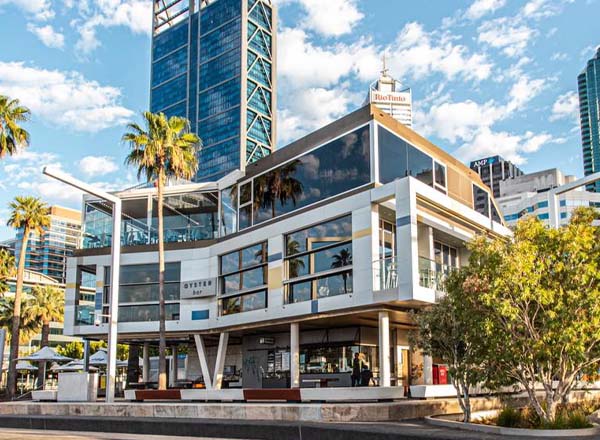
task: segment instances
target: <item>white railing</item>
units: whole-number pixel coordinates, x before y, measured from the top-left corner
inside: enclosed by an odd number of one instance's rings
[[[390,257],[382,259],[373,262],[373,270],[374,290],[378,291],[398,288],[398,272],[397,268],[396,257]]]

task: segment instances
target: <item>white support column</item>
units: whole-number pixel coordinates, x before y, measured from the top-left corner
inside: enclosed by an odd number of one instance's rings
[[[206,351],[203,338],[201,335],[194,335],[195,343],[199,360],[203,378],[206,389],[213,389],[210,371],[208,365]]]
[[[213,383],[216,390],[220,390],[222,386],[223,372],[225,362],[228,343],[229,333],[224,331],[220,336],[215,366]]]
[[[149,343],[144,343],[143,347],[142,362],[142,381],[145,382],[149,382],[150,367],[149,348]]]
[[[379,372],[380,370],[379,385],[382,387],[387,387],[391,386],[391,371],[390,348],[390,337],[389,316],[389,312],[379,312]]]
[[[300,388],[300,365],[299,354],[300,340],[299,323],[292,323],[290,326],[290,382],[291,388]]]
[[[427,355],[423,355],[423,374],[424,384],[427,385],[433,385],[433,361],[431,356]]]

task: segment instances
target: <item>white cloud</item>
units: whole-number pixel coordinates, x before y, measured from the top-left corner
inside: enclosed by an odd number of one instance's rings
[[[336,37],[350,33],[356,24],[361,21],[364,15],[358,8],[357,4],[357,0],[329,0],[325,1],[319,0],[296,0],[301,4],[307,15],[301,24],[301,27],[315,31],[325,36],[331,36]]]
[[[527,25],[511,18],[506,17],[485,21],[478,29],[479,34],[478,41],[500,50],[507,56],[512,57],[521,55],[529,43],[538,33],[538,32]]]
[[[78,161],[79,170],[83,173],[88,176],[99,176],[109,174],[114,172],[118,170],[118,166],[115,162],[113,157],[105,156],[87,156]]]
[[[509,92],[509,97],[511,98],[506,107],[506,112],[511,112],[522,109],[524,105],[540,94],[545,87],[547,81],[543,79],[531,79],[526,75],[522,75],[512,86]]]
[[[565,61],[569,58],[568,54],[567,54],[563,52],[556,52],[551,56],[551,60],[554,61]]]
[[[294,92],[288,101],[288,106],[279,113],[278,130],[280,134],[279,141],[282,146],[308,133],[322,127],[347,113],[350,107],[360,101],[361,97],[350,92],[342,84],[342,87],[333,89],[318,88],[300,89]]]
[[[476,20],[488,14],[492,13],[506,5],[506,0],[475,0],[470,6],[465,13],[465,17],[472,20]]]
[[[412,22],[405,25],[397,37],[395,43],[388,47],[388,51],[392,56],[390,66],[395,74],[401,77],[409,75],[416,79],[420,79],[432,73],[442,73],[446,78],[451,79],[458,77],[467,80],[481,81],[489,77],[491,73],[492,65],[484,54],[471,54],[466,46],[454,43],[455,37],[449,34],[438,35],[434,32],[426,32],[421,24],[416,22]]]
[[[87,80],[77,72],[66,72],[55,70],[49,70],[28,66],[22,62],[0,62],[0,91],[10,96],[18,96],[23,104],[30,108],[35,116],[38,116],[46,121],[75,131],[90,132],[96,132],[106,128],[124,124],[134,115],[132,111],[120,105],[121,97],[121,91],[117,88],[101,85],[94,81]]]
[[[52,26],[48,25],[39,27],[34,25],[30,23],[27,26],[28,31],[32,33],[37,36],[40,41],[47,47],[60,49],[64,48],[65,39],[63,34],[56,32]]]
[[[550,121],[555,121],[563,119],[572,119],[578,122],[579,114],[579,99],[577,93],[573,91],[570,91],[558,97],[552,107],[552,112],[549,118]]]
[[[72,21],[72,25],[79,31],[80,38],[76,45],[76,49],[84,55],[88,55],[101,45],[97,35],[97,29],[122,26],[129,28],[134,34],[150,34],[152,19],[152,2],[148,0],[89,0],[74,2],[70,0],[64,3],[67,8],[75,8],[80,16]]]
[[[13,5],[19,8],[26,13],[37,20],[42,21],[48,20],[54,17],[55,13],[52,8],[51,0],[0,0],[0,7],[7,5]]]

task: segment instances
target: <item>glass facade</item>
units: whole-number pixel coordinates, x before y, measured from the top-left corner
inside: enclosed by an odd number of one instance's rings
[[[267,308],[267,286],[268,282],[267,263],[267,243],[264,242],[220,256],[220,315],[228,315]]]
[[[586,176],[600,171],[600,48],[598,48],[596,55],[588,61],[586,68],[578,77],[579,103],[583,151],[584,171]],[[587,187],[588,191],[600,192],[600,182],[596,182]]]
[[[133,265],[121,266],[119,288],[119,322],[143,322],[159,320],[158,287],[159,268],[157,264],[145,264],[143,265]],[[179,320],[180,271],[180,263],[166,263],[165,268],[165,282],[166,320]],[[103,292],[104,315],[108,314],[110,287],[110,267],[105,267],[105,286]]]
[[[351,293],[353,289],[352,270],[352,226],[351,215],[343,217],[290,234],[286,236],[286,303],[294,303]]]
[[[197,181],[213,181],[236,169],[270,154],[275,145],[273,119],[274,89],[273,49],[274,45],[273,14],[270,2],[266,0],[218,0],[187,11],[188,0],[176,0],[154,10],[157,20],[153,41],[152,62],[151,111],[187,117],[193,129],[203,141],[203,149],[198,153],[200,166],[196,177]],[[242,59],[248,59],[247,65],[242,66]],[[247,40],[243,42],[242,35],[247,35]],[[167,25],[178,20],[176,25]]]
[[[370,147],[369,126],[365,126],[318,148],[253,179],[253,181],[242,185],[239,215],[239,226],[240,230],[252,225],[256,225],[303,207],[359,187],[370,182]]]

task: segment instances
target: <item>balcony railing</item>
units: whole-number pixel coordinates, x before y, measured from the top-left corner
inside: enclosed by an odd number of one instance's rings
[[[387,258],[378,260],[373,262],[374,291],[378,291],[398,288],[398,275],[396,257],[389,257]]]
[[[441,293],[445,293],[446,290],[445,286],[445,282],[449,274],[457,269],[457,268],[451,266],[440,264],[434,261],[424,257],[419,257],[419,282],[421,287],[429,288]]]

